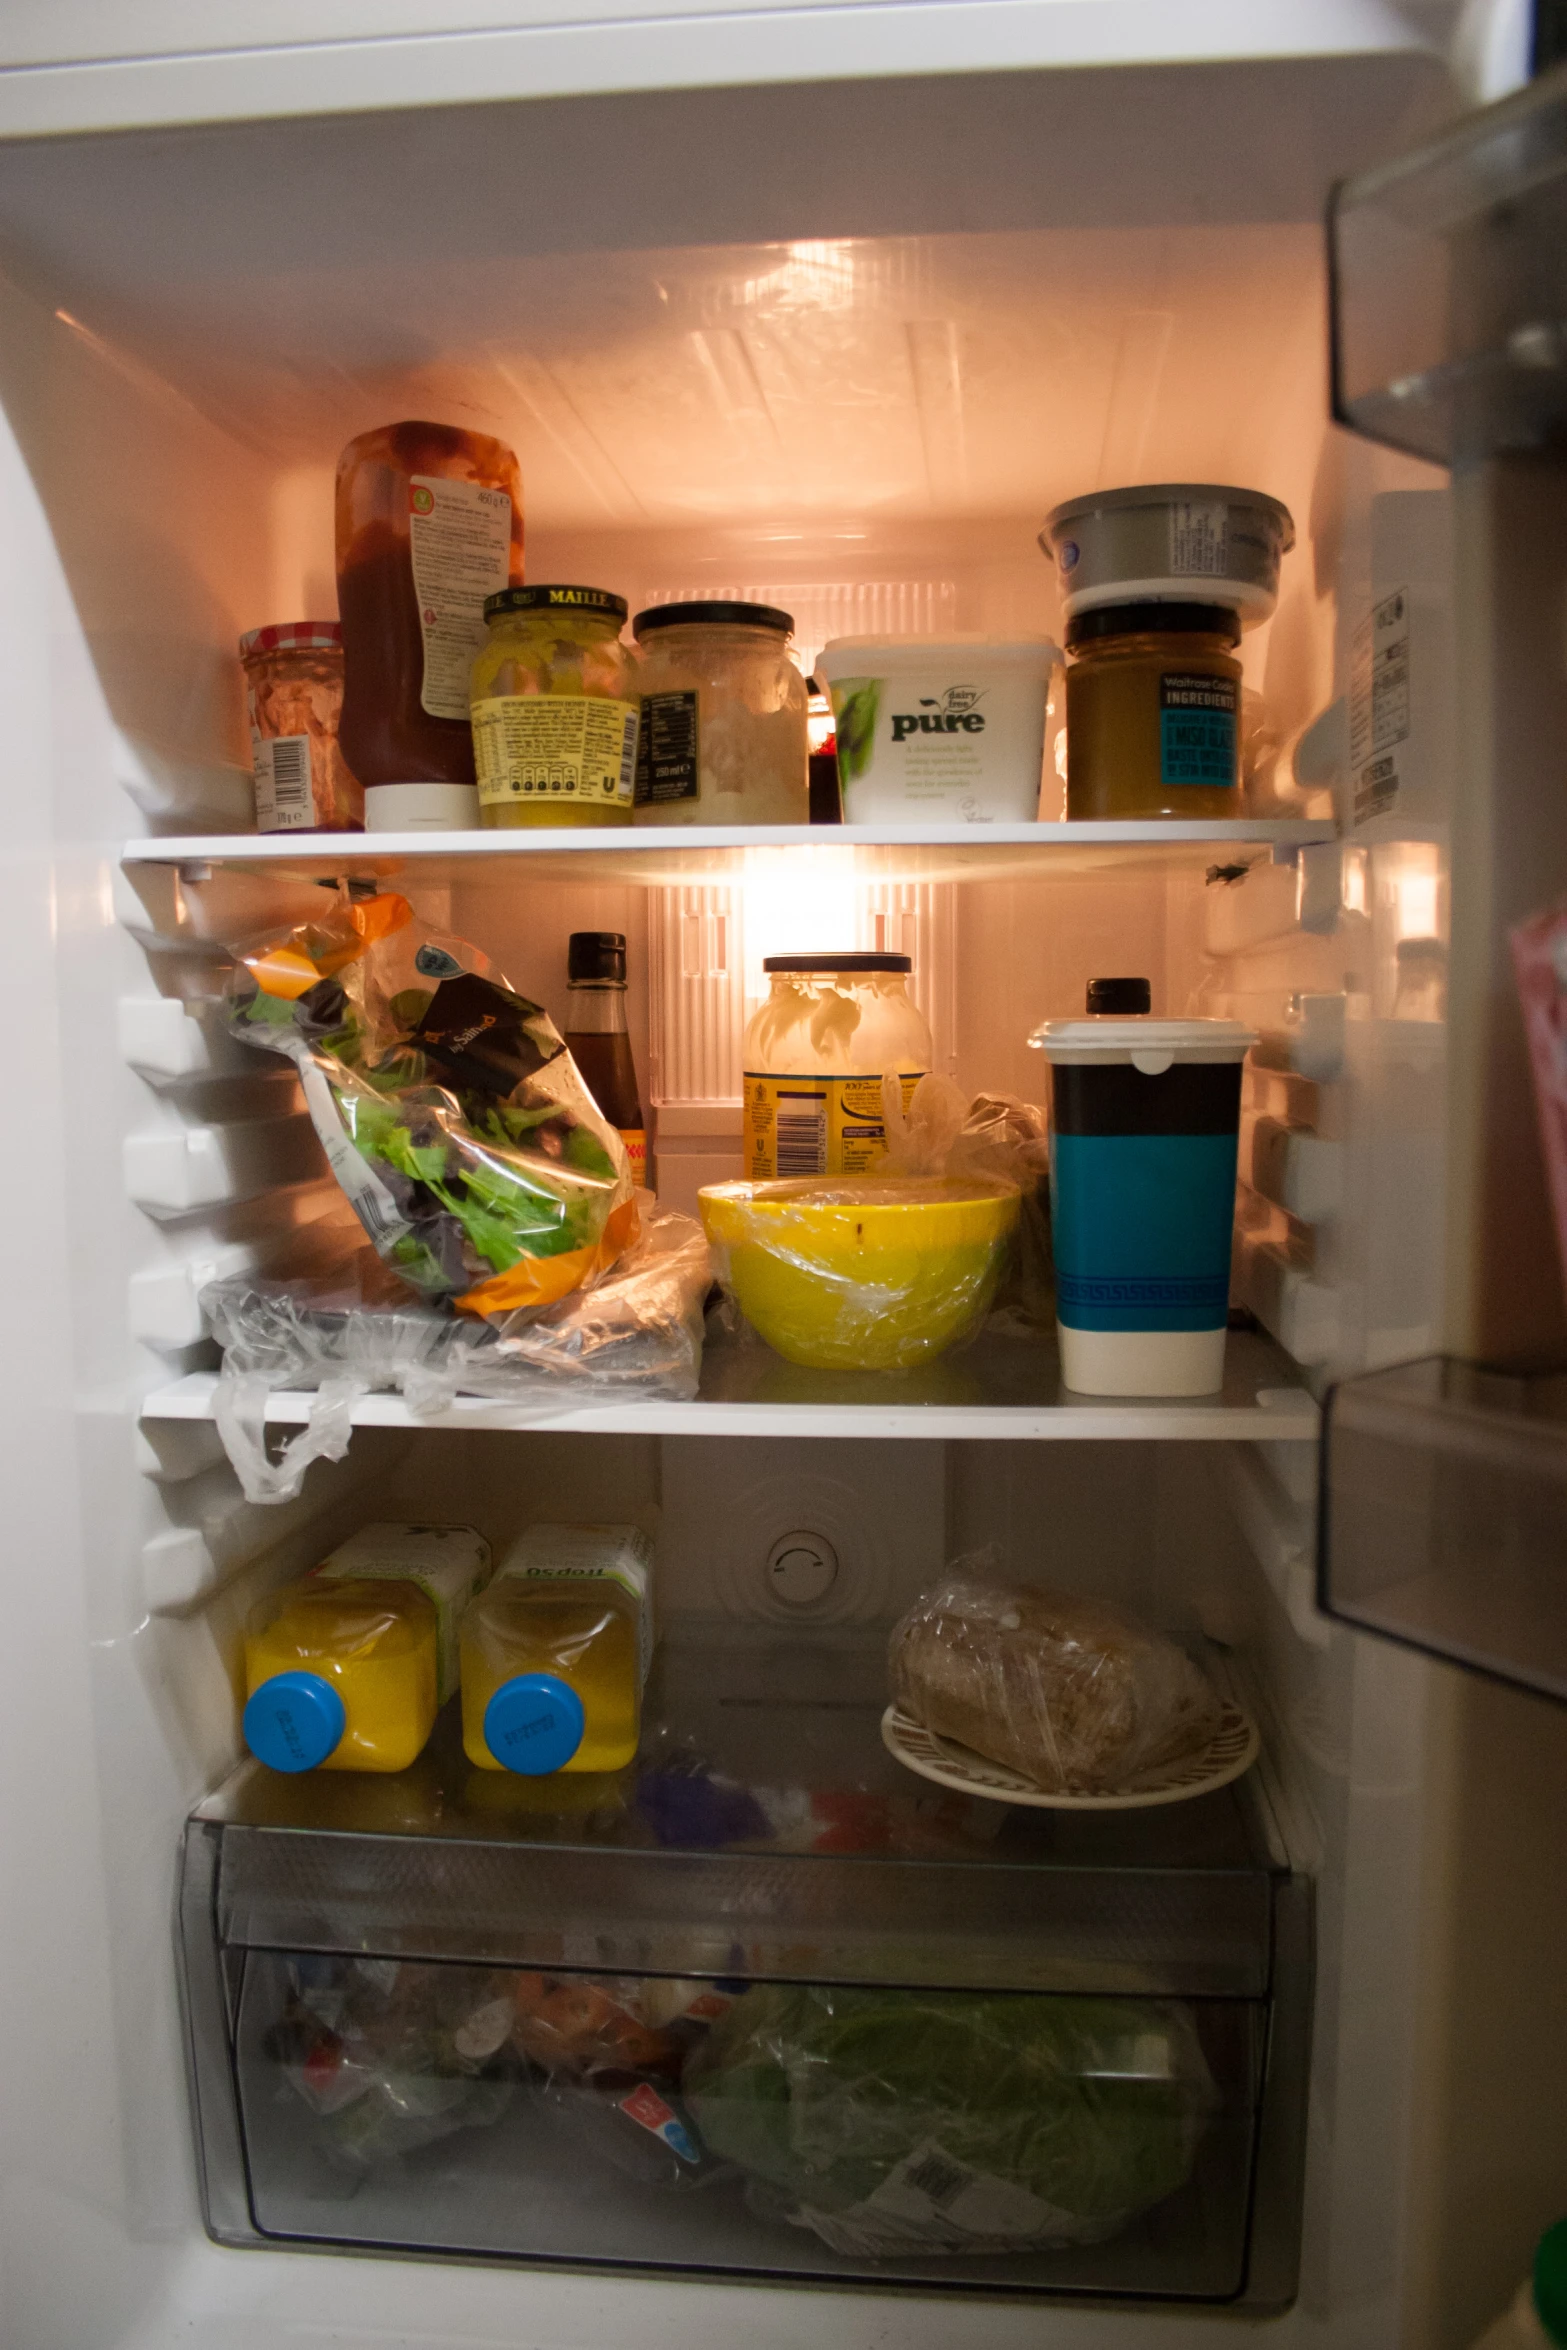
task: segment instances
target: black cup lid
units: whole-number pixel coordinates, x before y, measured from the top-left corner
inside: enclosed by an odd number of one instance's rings
[[[541,584],[507,587],[485,598],[483,609],[486,620],[501,612],[536,612],[556,610],[613,620],[617,628],[624,624],[629,609],[626,599],[610,591],[580,585]]]
[[[763,970],[767,973],[847,973],[884,971],[907,973],[912,970],[911,958],[903,954],[876,952],[824,952],[780,955],[763,958]]]
[[[1161,634],[1170,635],[1215,634],[1223,636],[1232,646],[1240,642],[1241,630],[1238,614],[1230,607],[1213,603],[1149,600],[1101,606],[1076,615],[1068,621],[1065,640],[1068,650],[1109,637],[1132,634]]]
[[[624,934],[592,931],[571,933],[568,942],[568,981],[573,982],[595,981],[624,983],[626,979],[626,943]]]
[[[793,615],[778,608],[741,601],[721,600],[696,600],[651,607],[637,614],[633,623],[633,635],[639,641],[650,632],[674,626],[712,624],[741,625],[764,628],[786,636],[793,634]]]
[[[1145,1015],[1151,1012],[1151,985],[1146,977],[1123,976],[1090,979],[1087,987],[1086,1008],[1088,1015]]]

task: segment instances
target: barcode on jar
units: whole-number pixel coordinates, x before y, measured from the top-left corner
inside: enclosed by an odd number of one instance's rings
[[[617,798],[628,805],[632,802],[638,737],[638,716],[633,712],[624,719],[622,754]]]
[[[776,1163],[778,1176],[809,1176],[827,1172],[827,1120],[825,1096],[779,1093],[776,1126]]]
[[[312,828],[315,818],[312,785],[310,737],[302,735],[261,740],[253,738],[253,760],[258,828],[263,831]]]

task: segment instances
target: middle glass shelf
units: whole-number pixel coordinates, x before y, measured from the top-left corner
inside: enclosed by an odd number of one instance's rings
[[[731,1629],[720,1641],[693,1631],[664,1645],[654,1670],[638,1760],[622,1773],[523,1778],[471,1769],[451,1706],[417,1764],[396,1775],[321,1772],[287,1777],[249,1760],[193,1815],[191,1834],[221,1843],[220,1922],[229,1941],[289,1949],[361,1948],[399,1957],[557,1965],[568,1933],[572,1963],[617,1970],[980,1986],[1002,1989],[1257,1997],[1270,1983],[1275,1895],[1290,1869],[1259,1773],[1178,1805],[1098,1813],[1035,1811],[945,1792],[904,1771],[881,1746],[886,1657],[881,1642],[744,1644]]]
[[[554,1409],[460,1396],[447,1412],[421,1415],[394,1393],[367,1393],[352,1408],[355,1426],[470,1430],[948,1440],[1316,1441],[1319,1409],[1296,1364],[1260,1332],[1231,1331],[1227,1345],[1224,1387],[1215,1395],[1194,1398],[1106,1399],[1074,1394],[1061,1384],[1059,1352],[1053,1336],[1024,1340],[986,1335],[962,1351],[908,1374],[828,1372],[792,1366],[761,1344],[709,1344],[704,1356],[700,1394],[693,1401],[644,1400],[591,1404],[564,1399]],[[217,1374],[198,1371],[146,1395],[140,1409],[145,1420],[211,1420],[215,1415]],[[270,1424],[304,1425],[317,1399],[312,1391],[274,1391],[266,1410]]]

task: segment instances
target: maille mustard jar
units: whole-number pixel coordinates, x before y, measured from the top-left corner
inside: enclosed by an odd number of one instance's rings
[[[508,587],[485,600],[487,638],[474,660],[471,678],[471,711],[482,828],[624,824],[631,820],[638,726],[638,703],[631,650],[619,640],[628,609],[624,599],[600,588],[560,585]]]
[[[1070,819],[1235,818],[1240,815],[1239,769],[1242,669],[1234,654],[1241,628],[1235,611],[1217,604],[1149,601],[1099,606],[1073,616],[1067,626],[1067,811]]]

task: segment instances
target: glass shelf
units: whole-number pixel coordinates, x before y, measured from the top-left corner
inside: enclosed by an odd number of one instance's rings
[[[1567,1703],[1567,1373],[1519,1375],[1447,1358],[1432,1358],[1353,1379],[1331,1390],[1325,1409],[1319,1600],[1324,1611],[1354,1626]]]
[[[1055,1336],[1019,1340],[985,1333],[975,1343],[920,1370],[903,1374],[814,1372],[791,1365],[759,1342],[707,1343],[697,1399],[581,1402],[566,1394],[555,1408],[459,1396],[447,1412],[420,1415],[397,1394],[368,1394],[353,1405],[353,1425],[407,1428],[576,1431],[580,1433],[955,1440],[1314,1441],[1319,1431],[1319,1409],[1296,1364],[1260,1331],[1231,1331],[1227,1341],[1224,1388],[1212,1397],[1106,1400],[1064,1389]],[[148,1394],[139,1408],[146,1420],[212,1420],[218,1375],[199,1371]],[[269,1425],[303,1425],[317,1399],[310,1391],[277,1391],[268,1400]]]
[[[1551,447],[1567,432],[1567,67],[1562,67],[1408,154],[1347,181],[1335,193],[1328,219],[1333,295],[1333,405],[1338,420],[1371,439],[1446,465]]]
[[[248,1762],[191,1817],[181,1880],[183,1983],[208,2230],[226,2244],[313,2243],[880,2288],[1283,2306],[1295,2285],[1311,1982],[1309,1884],[1290,1869],[1258,1772],[1205,1798],[1142,1813],[1049,1814],[948,1794],[902,1771],[880,1744],[884,1648],[866,1635],[793,1642],[736,1628],[664,1646],[650,1687],[642,1752],[625,1773],[533,1781],[471,1770],[450,1708],[421,1762],[399,1776],[277,1775]],[[876,2129],[913,2164],[953,2147],[973,2148],[965,2074],[933,2071],[945,2035],[1001,2032],[1080,2052],[1030,2083],[1030,2114],[1063,2100],[1068,2171],[1108,2158],[1158,2159],[1146,2126],[1166,2131],[1195,2080],[1194,2127],[1149,2207],[1071,2231],[1065,2243],[959,2257],[924,2230],[874,2246],[762,2189],[701,2099],[727,2016],[870,2028]],[[544,2016],[601,2017],[606,1998],[675,2037],[661,2052],[616,2021],[613,2059],[537,2045]],[[610,2074],[613,2095],[674,2114],[715,2176],[685,2177],[600,2094]],[[1116,2099],[1143,2100],[1119,2154]],[[1012,2145],[1022,2118],[1003,2102],[995,2121]],[[846,2082],[844,2111],[859,2130],[866,2112]],[[907,2053],[887,2080],[889,2034]]]
[[[224,835],[138,838],[122,850],[126,868],[173,867],[192,886],[225,872],[310,882],[342,876],[443,886],[511,888],[527,878],[644,885],[736,881],[768,868],[781,852],[850,860],[862,878],[937,882],[1004,879],[1049,870],[1097,870],[1129,867],[1200,870],[1240,848],[1292,850],[1336,837],[1331,822],[1246,819],[1233,821],[1079,822],[902,827],[823,826],[558,829],[338,836]]]

